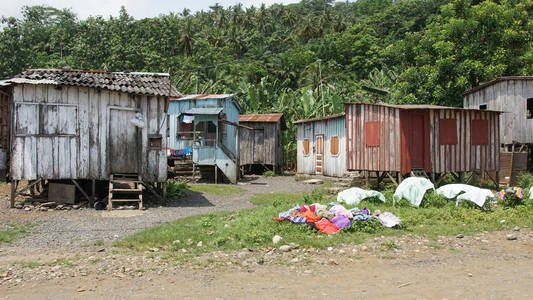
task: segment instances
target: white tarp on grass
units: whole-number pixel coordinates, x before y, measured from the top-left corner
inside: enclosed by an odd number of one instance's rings
[[[394,203],[399,201],[404,198],[408,200],[414,207],[419,207],[427,190],[432,189],[434,190],[434,185],[427,178],[419,177],[409,177],[402,181],[398,186],[393,196]]]
[[[387,202],[383,194],[377,191],[371,190],[365,190],[357,187],[353,187],[340,192],[339,191],[337,198],[337,202],[341,203],[345,203],[348,205],[357,205],[363,200],[371,197],[375,197],[379,198],[383,202]]]

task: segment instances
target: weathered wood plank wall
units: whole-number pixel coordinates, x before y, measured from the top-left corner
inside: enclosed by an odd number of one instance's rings
[[[500,131],[500,140],[502,144],[510,145],[514,142],[524,144],[533,143],[533,118],[527,119],[527,99],[533,98],[533,79],[517,79],[513,80],[503,80],[473,92],[466,94],[463,99],[463,107],[477,109],[482,105],[486,105],[487,110],[495,110],[503,112],[500,119],[501,124]]]
[[[14,127],[12,148],[11,175],[14,180],[31,180],[39,178],[52,179],[90,179],[107,180],[114,166],[129,164],[130,152],[138,153],[139,172],[145,181],[162,182],[166,180],[166,114],[164,110],[166,101],[164,97],[143,96],[105,90],[100,90],[83,87],[65,86],[20,84],[14,87],[14,111],[12,115]],[[136,130],[138,138],[123,138],[126,132],[131,132],[132,128],[124,128],[125,124],[132,126],[128,121],[137,109],[147,118],[145,128]],[[163,146],[161,150],[148,150],[148,134],[161,134]],[[123,148],[123,157],[108,157],[110,140],[117,141]],[[111,108],[129,113],[117,114],[119,129],[109,123]]]
[[[251,130],[244,128],[240,129],[239,145],[240,149],[240,165],[246,165],[261,164],[274,166],[277,169],[283,169],[283,152],[282,152],[280,123],[279,122],[241,122],[242,125],[253,128],[255,130]]]

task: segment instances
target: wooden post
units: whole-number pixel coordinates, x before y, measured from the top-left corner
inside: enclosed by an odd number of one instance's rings
[[[162,188],[163,200],[165,204],[167,201],[167,195],[166,186],[166,182],[163,182],[162,184]]]
[[[96,194],[96,186],[95,179],[92,180],[92,181],[91,198],[89,202],[89,205],[91,208],[94,207],[94,201]]]
[[[218,184],[217,180],[218,172],[218,167],[215,163],[215,175],[214,173],[215,177],[215,184]]]
[[[17,181],[16,180],[12,180],[11,183],[11,189],[10,206],[11,208],[15,208],[14,207],[16,192]]]
[[[460,183],[465,183],[465,179],[464,172],[459,172],[459,179]]]
[[[365,185],[368,186],[369,184],[369,171],[364,171]]]

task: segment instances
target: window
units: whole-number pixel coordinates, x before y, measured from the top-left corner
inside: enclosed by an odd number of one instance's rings
[[[177,126],[178,130],[177,134],[178,138],[183,139],[191,139],[193,138],[194,120],[194,116],[186,115],[180,115],[177,119]]]
[[[309,155],[310,151],[309,152],[310,148],[310,140],[308,139],[304,139],[303,142],[303,153],[305,156]]]
[[[526,115],[527,119],[533,119],[533,98],[529,98],[525,101],[527,101],[527,108]]]
[[[439,122],[439,141],[440,145],[453,145],[457,144],[457,124],[456,119],[440,119]]]
[[[330,151],[331,155],[335,155],[334,156],[339,154],[339,141],[338,136],[332,136],[330,139]]]
[[[485,104],[481,104],[480,106],[479,104],[479,109],[482,110],[486,110],[487,109],[487,105]]]
[[[16,103],[15,113],[16,115],[15,134],[18,136],[27,136],[40,135],[44,136],[63,135],[73,136],[77,135],[78,116],[77,111],[77,106],[75,105],[48,103],[41,104],[31,103]]]
[[[380,122],[366,122],[365,125],[365,142],[367,147],[375,147],[380,145],[380,141],[379,137],[380,131]]]
[[[486,120],[472,120],[471,123],[471,128],[470,132],[471,138],[471,144],[474,145],[487,145],[488,143],[488,121]]]
[[[149,149],[152,150],[161,150],[162,148],[162,138],[160,135],[156,134],[152,134],[148,136]]]

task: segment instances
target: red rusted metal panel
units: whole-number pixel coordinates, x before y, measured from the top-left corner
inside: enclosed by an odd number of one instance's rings
[[[454,119],[440,119],[439,122],[439,144],[442,145],[453,145],[457,144],[457,121],[454,117]]]
[[[239,118],[239,122],[260,122],[275,123],[279,121],[283,116],[284,115],[280,113],[276,113],[274,114],[254,114],[240,115]]]
[[[488,143],[488,120],[472,120],[471,123],[471,144],[474,145],[487,145]]]
[[[379,146],[380,144],[380,122],[373,121],[371,122],[366,122],[365,125],[365,145],[368,147]]]

